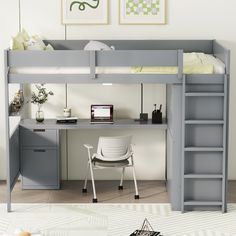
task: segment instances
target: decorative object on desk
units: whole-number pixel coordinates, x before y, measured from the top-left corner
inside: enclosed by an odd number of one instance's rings
[[[52,91],[47,91],[46,87],[44,87],[44,84],[40,84],[42,85],[35,85],[37,92],[33,92],[31,98],[31,103],[38,105],[38,111],[36,113],[36,121],[39,122],[43,122],[44,120],[44,114],[42,110],[41,111],[42,106],[48,99],[49,95],[54,95]]]
[[[15,95],[12,102],[11,101],[10,108],[10,113],[13,114],[17,114],[21,109],[24,103],[24,99],[23,92],[24,91],[20,90],[16,93],[15,94]]]
[[[77,123],[78,119],[78,117],[67,117],[61,116],[63,117],[58,117],[56,118],[57,122],[57,123],[62,124],[73,124]]]
[[[62,23],[65,24],[108,24],[108,8],[109,10],[108,4],[108,0],[88,0],[84,1],[68,0],[62,0]]]
[[[155,124],[162,124],[162,114],[161,109],[162,111],[162,106],[161,104],[159,110],[155,108],[157,107],[156,106],[158,105],[154,104],[154,108],[155,107],[153,112],[152,113],[152,123]]]
[[[151,225],[147,219],[145,219],[140,230],[137,230],[130,235],[131,236],[161,236],[160,233],[161,232],[155,232]]]
[[[64,117],[68,117],[66,118],[71,117],[71,109],[69,108],[65,108],[64,107],[63,112]]]
[[[120,24],[143,25],[151,25],[166,24],[166,0],[118,0],[120,1],[119,12],[119,22]]]

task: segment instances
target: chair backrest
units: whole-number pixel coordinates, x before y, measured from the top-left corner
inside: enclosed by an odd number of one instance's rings
[[[98,146],[97,153],[99,159],[106,161],[119,161],[128,159],[131,155],[131,142],[132,136],[122,136],[118,137],[100,137],[98,142]]]

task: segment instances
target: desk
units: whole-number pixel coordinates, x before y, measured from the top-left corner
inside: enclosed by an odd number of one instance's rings
[[[21,162],[22,188],[25,189],[60,189],[60,149],[59,130],[66,130],[89,129],[154,129],[167,130],[167,125],[166,120],[163,120],[163,124],[152,124],[150,119],[147,123],[142,123],[136,122],[132,119],[116,119],[113,124],[91,124],[89,119],[81,119],[75,124],[57,124],[55,119],[47,119],[42,123],[38,123],[33,119],[23,119],[20,123],[20,144]]]
[[[38,123],[33,119],[25,119],[21,121],[20,126],[29,129],[45,129],[66,130],[87,129],[123,129],[121,128],[128,129],[126,128],[135,129],[142,129],[140,128],[149,129],[161,129],[166,130],[167,128],[167,124],[166,119],[163,119],[163,123],[161,124],[152,124],[150,119],[147,123],[140,123],[133,120],[135,119],[116,119],[113,124],[91,124],[89,119],[79,119],[77,123],[75,124],[58,124],[55,119],[47,119],[42,123]]]

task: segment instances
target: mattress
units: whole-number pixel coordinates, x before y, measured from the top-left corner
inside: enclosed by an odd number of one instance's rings
[[[217,58],[212,55],[201,53],[184,53],[184,59],[183,74],[225,74],[225,66],[223,62]],[[96,73],[99,74],[178,74],[178,67],[162,66],[156,66],[154,67],[96,67]],[[90,67],[16,67],[10,69],[10,73],[17,74],[90,74]]]

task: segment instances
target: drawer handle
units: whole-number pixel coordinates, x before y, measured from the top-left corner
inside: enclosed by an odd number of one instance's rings
[[[41,152],[42,153],[47,151],[44,149],[35,149],[32,151],[37,152]]]
[[[33,132],[45,132],[45,129],[33,129]]]

